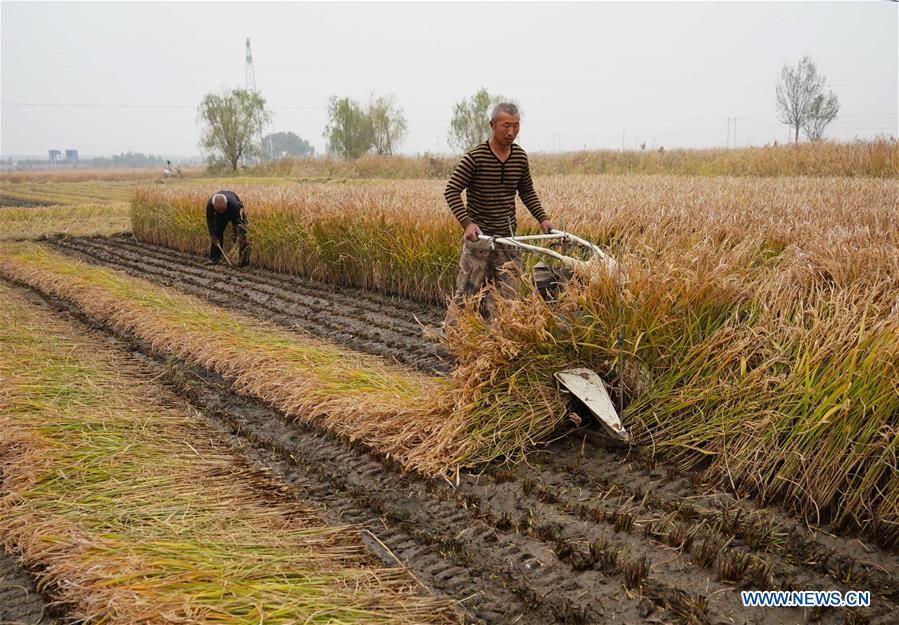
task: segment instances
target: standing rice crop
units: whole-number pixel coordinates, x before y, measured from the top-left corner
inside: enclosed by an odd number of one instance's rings
[[[778,255],[791,245],[814,255],[835,245],[854,252],[846,255],[839,273],[867,271],[870,251],[895,243],[897,204],[894,181],[838,178],[751,179],[660,176],[566,176],[538,178],[537,187],[550,215],[560,227],[588,236],[615,253],[620,243],[622,250],[648,262],[667,249],[682,252],[674,261],[681,266],[690,264],[689,247],[703,240],[724,247],[740,244],[758,247],[760,259]],[[444,203],[442,181],[398,181],[345,185],[295,184],[233,186],[247,205],[253,262],[279,271],[441,303],[453,289],[462,232]],[[199,254],[209,249],[203,206],[214,189],[207,186],[185,185],[174,188],[139,188],[132,197],[132,233],[140,239]],[[534,228],[533,219],[523,210],[518,217],[524,232]],[[730,267],[738,276],[743,267]]]
[[[552,371],[572,365],[591,366],[625,390],[625,423],[650,450],[692,467],[705,467],[728,487],[785,502],[811,519],[862,529],[892,545],[899,536],[897,481],[897,312],[899,305],[899,205],[893,180],[842,178],[693,178],[669,176],[562,176],[537,179],[537,188],[555,222],[592,239],[617,256],[629,280],[624,290],[601,276],[567,299],[569,307],[546,308],[534,297],[504,307],[504,317],[490,328],[471,317],[452,341],[460,360],[455,408],[489,426],[469,431],[489,441],[491,423],[524,423],[521,440],[531,440],[529,426],[541,423],[541,437],[564,419],[565,407],[555,388]],[[256,233],[255,262],[283,271],[434,301],[443,299],[452,287],[460,231],[443,204],[441,181],[339,186],[244,187],[240,192],[251,208],[251,241]],[[141,238],[198,251],[204,239],[197,218],[197,197],[142,191],[133,199],[134,232]]]
[[[759,177],[798,176],[833,176],[899,178],[899,142],[894,138],[881,137],[873,140],[842,143],[825,141],[733,149],[716,149],[596,150],[549,154],[532,152],[530,156],[533,172],[537,175],[598,174],[668,174],[706,176],[755,176]],[[368,155],[354,160],[308,158],[279,160],[257,166],[252,173],[256,175],[275,175],[307,179],[354,179],[447,178],[458,157],[436,157],[429,155],[414,157]]]
[[[535,295],[500,305],[500,321],[487,330],[473,318],[449,335],[460,362],[460,370],[474,373],[471,386],[484,385],[479,404],[492,416],[507,413],[562,415],[566,406],[539,401],[559,396],[551,372],[578,365],[593,368],[609,381],[625,405],[622,419],[645,454],[669,458],[685,468],[701,468],[723,485],[766,501],[780,501],[813,523],[860,530],[885,545],[895,545],[899,536],[899,304],[897,279],[880,279],[860,292],[836,290],[809,268],[805,257],[782,259],[768,270],[790,276],[758,292],[718,272],[729,263],[751,264],[752,250],[743,248],[724,253],[713,247],[694,251],[695,273],[631,267],[627,288],[621,293],[613,277],[596,277],[588,286],[572,288],[556,306],[548,306]],[[819,283],[810,295],[806,280]]]

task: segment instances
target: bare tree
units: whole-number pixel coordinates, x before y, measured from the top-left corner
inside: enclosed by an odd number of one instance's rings
[[[397,104],[393,95],[374,99],[370,104],[368,114],[369,121],[371,125],[373,145],[376,153],[381,154],[392,155],[394,150],[401,144],[405,137],[407,129],[406,121],[401,108]]]
[[[777,108],[779,118],[781,122],[790,126],[794,131],[794,141],[798,143],[800,129],[804,129],[808,137],[813,140],[820,139],[826,126],[835,118],[839,110],[839,104],[836,96],[831,92],[824,94],[826,79],[818,74],[816,64],[806,55],[794,68],[787,64],[782,68],[780,79],[776,86]]]

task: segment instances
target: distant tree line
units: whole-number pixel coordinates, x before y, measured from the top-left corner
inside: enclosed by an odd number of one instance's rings
[[[94,157],[90,159],[80,159],[82,164],[87,163],[92,166],[100,168],[121,167],[138,167],[161,166],[165,164],[166,159],[160,156],[129,151],[107,157]]]
[[[235,171],[239,163],[258,158],[277,158],[283,156],[308,156],[314,154],[314,148],[305,140],[290,132],[271,133],[262,138],[262,130],[272,118],[260,93],[236,89],[223,94],[207,94],[199,106],[198,117],[204,126],[200,146],[208,153],[210,162],[225,162]],[[406,138],[408,126],[402,109],[393,95],[376,97],[372,95],[366,105],[348,97],[331,96],[327,109],[328,120],[323,132],[328,153],[346,159],[354,159],[369,153],[392,156]],[[816,64],[805,56],[795,67],[786,64],[776,85],[776,103],[779,120],[791,127],[796,143],[801,129],[810,141],[821,140],[826,127],[836,118],[840,108],[837,96],[826,88],[826,79],[818,74]],[[450,146],[461,152],[467,151],[486,140],[490,133],[489,116],[496,103],[513,101],[482,88],[470,97],[459,101],[453,106],[447,140]],[[162,161],[154,160],[145,164],[155,164]]]
[[[261,145],[261,149],[264,158],[269,157],[275,159],[285,157],[307,157],[314,154],[314,147],[307,141],[301,138],[293,132],[277,132],[266,135],[262,140]]]
[[[239,164],[283,156],[304,157],[315,153],[312,145],[292,132],[277,132],[262,136],[262,129],[272,119],[265,100],[258,92],[235,89],[222,94],[207,93],[198,108],[198,120],[203,125],[200,143],[211,165],[223,164],[236,171]],[[369,153],[389,156],[394,154],[406,139],[408,126],[403,110],[393,95],[375,97],[373,93],[366,105],[348,97],[331,96],[328,103],[328,120],[322,136],[326,139],[328,153],[344,159],[353,159]],[[448,140],[450,145],[462,151],[470,149],[489,136],[489,114],[492,107],[507,98],[492,95],[482,88],[470,98],[461,100],[454,106]]]
[[[162,166],[166,163],[167,159],[161,156],[129,151],[109,156],[100,156],[88,158],[81,158],[75,162],[64,161],[60,163],[52,164],[57,167],[68,168],[76,167],[81,168],[89,167],[104,168],[132,168]],[[45,168],[51,165],[46,159],[20,159],[15,162],[15,166],[20,169],[38,169]],[[7,166],[13,167],[13,159],[9,159]]]
[[[351,98],[332,96],[329,101],[328,110],[328,122],[322,136],[327,140],[329,152],[343,158],[356,158],[370,152],[391,156],[406,137],[407,123],[402,110],[393,96],[372,97],[366,107]]]

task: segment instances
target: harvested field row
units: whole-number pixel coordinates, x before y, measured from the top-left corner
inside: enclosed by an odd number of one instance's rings
[[[71,617],[106,623],[245,623],[251,621],[294,623],[327,614],[331,623],[449,623],[457,621],[449,601],[421,596],[412,579],[400,570],[378,567],[365,551],[354,528],[325,526],[308,503],[294,500],[280,483],[253,467],[214,436],[162,388],[146,381],[148,370],[35,307],[6,286],[0,285],[0,375],[4,380],[0,413],[3,483],[0,526],[5,547],[15,551],[26,565],[39,568],[42,581],[70,608]]]
[[[0,240],[20,240],[35,239],[48,236],[66,235],[73,236],[95,234],[110,235],[129,231],[130,225],[130,206],[121,202],[98,205],[62,206],[0,207]]]
[[[566,418],[564,410],[546,410],[524,415],[521,420],[494,418],[470,403],[477,402],[479,388],[453,388],[453,383],[387,365],[377,358],[351,354],[302,335],[288,333],[268,324],[204,304],[198,300],[110,270],[100,270],[35,245],[15,244],[0,256],[0,272],[72,301],[114,326],[129,329],[161,350],[216,370],[234,383],[236,388],[269,402],[298,419],[318,424],[352,440],[359,440],[408,467],[430,475],[446,473],[502,456],[519,457],[550,433]],[[549,406],[563,403],[557,390],[542,400]],[[542,398],[530,398],[530,405],[536,406]]]
[[[40,205],[78,205],[88,203],[98,204],[102,203],[127,201],[135,186],[135,182],[88,181],[70,182],[44,181],[36,182],[3,182],[2,195],[10,200],[20,202],[28,202]]]
[[[837,572],[817,572],[814,561],[802,564],[777,555],[790,547],[785,527],[767,527],[771,540],[747,545],[739,535],[723,539],[725,533],[742,525],[736,513],[743,506],[722,494],[701,492],[687,480],[672,480],[660,469],[643,469],[599,449],[576,441],[553,449],[533,467],[497,468],[452,490],[445,482],[426,482],[395,472],[360,450],[351,450],[329,436],[308,430],[263,406],[227,394],[228,385],[221,377],[171,359],[134,340],[121,347],[149,354],[159,374],[207,412],[224,420],[230,430],[247,439],[249,454],[347,520],[377,527],[378,538],[424,582],[443,593],[467,596],[473,586],[477,592],[466,604],[472,616],[486,623],[629,622],[648,617],[666,622],[702,622],[793,623],[805,618],[794,610],[747,610],[740,607],[733,587],[760,587],[759,569],[769,573],[768,588],[871,588],[875,596],[872,608],[862,611],[826,610],[817,615],[823,623],[855,622],[888,623],[894,610],[896,559],[885,554],[845,560],[847,587]],[[613,489],[551,472],[556,463],[569,463],[583,475],[605,475],[620,488],[633,491],[624,506],[609,502],[614,512],[599,516],[593,507],[608,500]],[[699,522],[700,530],[678,534],[683,545],[659,531],[666,516],[685,525],[696,525],[702,514],[720,514],[730,525]],[[654,514],[664,501],[679,514]],[[857,555],[858,549],[847,541],[843,551]],[[633,488],[647,488],[643,496],[634,499]],[[797,525],[791,540],[804,533]]]
[[[317,337],[428,372],[449,373],[451,356],[445,349],[423,338],[423,326],[437,326],[442,320],[444,312],[441,307],[402,300],[356,289],[323,284],[315,281],[252,267],[236,272],[222,266],[210,267],[193,255],[139,242],[129,235],[112,237],[61,238],[50,241],[57,248],[87,260],[125,271],[129,274],[200,296],[217,305],[248,313],[290,329],[296,328]]]
[[[11,171],[0,172],[0,182],[7,183],[15,183],[34,182],[44,184],[57,182],[136,181],[146,181],[162,178],[163,168],[159,166],[138,168],[74,168],[42,169]],[[182,167],[182,176],[195,176],[205,171],[205,167]]]

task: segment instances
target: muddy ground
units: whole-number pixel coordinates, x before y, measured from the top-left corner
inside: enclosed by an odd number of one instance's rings
[[[50,625],[57,622],[53,617],[52,613],[60,613],[58,608],[51,608],[51,604],[45,596],[38,592],[36,588],[35,579],[31,574],[18,565],[14,557],[0,550],[0,625]]]
[[[201,411],[233,444],[296,488],[297,497],[317,502],[330,522],[359,524],[368,530],[367,543],[386,564],[407,567],[427,590],[460,600],[469,622],[497,624],[600,623],[895,623],[899,601],[899,558],[854,537],[836,537],[823,530],[814,531],[775,507],[762,508],[707,485],[699,474],[682,474],[617,447],[608,447],[586,430],[577,431],[533,454],[526,465],[485,467],[480,473],[463,473],[458,485],[404,474],[384,459],[323,432],[292,423],[272,408],[232,393],[224,379],[154,352],[131,336],[116,334],[66,303],[29,291],[35,300],[91,325],[96,333],[155,369],[164,381]],[[438,324],[443,312],[439,308],[323,285],[262,270],[206,266],[204,259],[120,237],[56,239],[53,245],[78,257],[205,297],[211,301],[427,371],[444,372],[450,365],[450,358],[422,336],[419,323]],[[873,607],[861,610],[817,610],[742,608],[739,588],[870,590]]]
[[[40,200],[24,199],[0,193],[0,207],[21,208],[31,208],[52,206],[53,203]]]

